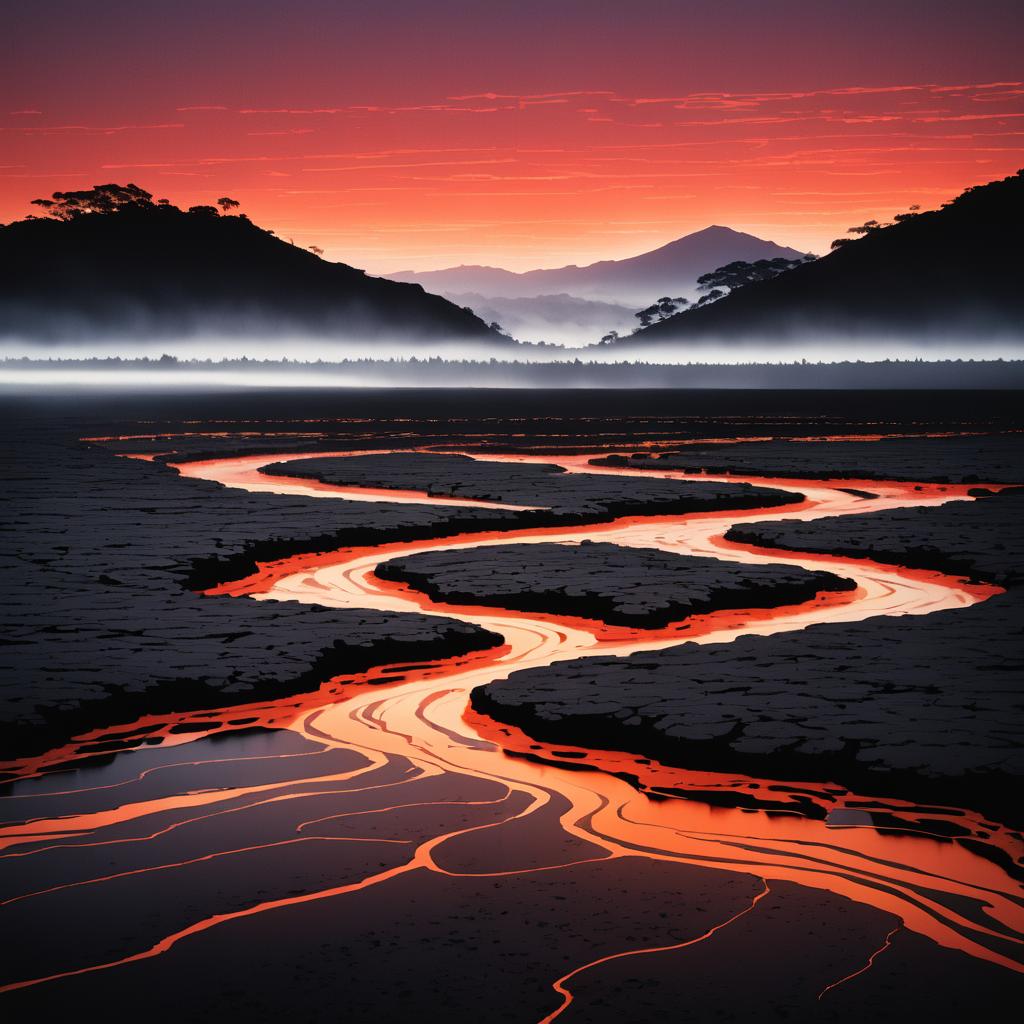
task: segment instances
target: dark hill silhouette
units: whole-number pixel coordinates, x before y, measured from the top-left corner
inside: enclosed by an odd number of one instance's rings
[[[1020,242],[1024,221],[1024,171],[1013,176],[969,189],[939,210],[901,216],[894,225],[858,229],[863,237],[847,240],[826,257],[797,267],[771,280],[749,284],[710,304],[684,312],[614,343],[625,358],[636,347],[685,343],[763,341],[852,338],[906,339],[919,343],[957,338],[969,348],[971,341],[1004,338],[1024,342],[1024,289],[1021,285]]]
[[[221,216],[215,207],[195,207],[186,212],[168,204],[152,203],[149,194],[132,186],[101,186],[75,197],[115,195],[115,202],[39,201],[53,219],[33,218],[0,227],[0,334],[48,342],[105,335],[162,336],[198,333],[285,335],[291,333],[357,340],[391,339],[404,342],[474,341],[514,348],[514,343],[493,330],[473,314],[417,286],[375,278],[345,264],[332,263],[273,236],[241,215]],[[226,197],[218,202],[226,211],[234,201]]]
[[[699,276],[724,264],[738,260],[751,261],[782,257],[793,259],[803,255],[796,250],[721,226],[715,225],[680,238],[656,249],[627,259],[602,261],[583,267],[574,266],[517,273],[492,267],[464,266],[429,272],[404,272],[388,275],[390,279],[417,283],[435,293],[474,293],[492,297],[515,298],[564,293],[580,298],[593,298],[640,307],[663,295],[677,295],[693,288]]]

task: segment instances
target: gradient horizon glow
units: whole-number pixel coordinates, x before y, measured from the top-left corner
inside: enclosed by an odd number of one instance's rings
[[[303,0],[291,4],[185,1],[177,4],[44,2],[4,13],[6,52],[0,68],[0,222],[26,217],[31,198],[111,181],[132,182],[183,207],[234,195],[254,221],[303,246],[318,245],[332,258],[380,273],[478,262],[520,270],[634,255],[714,222],[819,254],[850,226],[872,217],[885,219],[915,203],[933,208],[969,186],[1008,175],[1024,164],[1024,33],[1017,3],[665,3],[474,3],[383,0],[372,5]]]

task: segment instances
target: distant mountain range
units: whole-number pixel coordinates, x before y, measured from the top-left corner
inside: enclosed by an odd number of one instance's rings
[[[636,325],[636,321],[623,317],[623,310],[634,312],[663,296],[692,296],[698,276],[736,260],[751,261],[781,257],[793,259],[803,255],[796,250],[721,226],[711,226],[639,255],[620,260],[606,260],[582,267],[574,266],[518,273],[488,266],[461,266],[436,271],[416,272],[409,271],[386,275],[391,280],[418,284],[428,291],[451,298],[471,293],[493,305],[496,299],[522,299],[512,315],[525,318],[532,334],[520,335],[531,340],[542,340],[536,333],[546,324],[556,332],[543,340],[563,340],[557,321],[572,329],[591,323],[598,334],[590,336],[595,340],[608,331]],[[560,295],[573,299],[606,304],[618,309],[605,310],[606,316],[592,316],[599,311],[592,309],[581,317],[581,308],[568,302],[553,302]],[[512,324],[498,319],[515,334]],[[475,312],[482,311],[470,303]]]
[[[435,294],[472,292],[491,297],[518,298],[563,293],[580,298],[593,299],[639,308],[664,295],[676,296],[693,289],[699,275],[736,260],[752,261],[779,257],[796,258],[803,255],[796,250],[721,226],[712,226],[680,238],[654,250],[621,260],[607,260],[588,265],[536,270],[519,273],[487,266],[462,266],[427,272],[403,272],[385,275],[392,280],[419,284]]]
[[[880,341],[894,347],[906,339],[918,345],[954,341],[968,354],[977,342],[1004,340],[1024,345],[1024,303],[1020,251],[1024,220],[1024,170],[1015,175],[967,190],[939,210],[905,215],[892,225],[872,227],[820,259],[799,266],[771,280],[745,285],[713,303],[675,315],[612,345],[624,358],[643,348],[672,346],[678,359],[688,347],[709,343],[717,346],[814,339],[825,349],[841,340]]]
[[[634,311],[662,296],[694,295],[696,277],[732,262],[798,258],[798,251],[722,227],[711,227],[631,259],[523,273],[480,267],[402,275],[410,281],[384,280],[289,244],[242,217],[199,206],[184,212],[132,186],[103,186],[42,203],[49,215],[0,226],[0,340],[11,355],[14,341],[99,354],[143,353],[168,340],[197,341],[165,351],[194,355],[258,354],[311,359],[302,340],[316,338],[327,358],[424,354],[457,358],[558,359],[559,349],[522,345],[487,325],[495,320],[520,340],[591,344],[613,329],[624,336],[585,355],[603,361],[637,358],[668,362],[793,358],[794,346],[812,344],[803,355],[828,359],[914,354],[907,346],[945,345],[945,355],[1015,356],[1024,344],[1024,302],[1019,251],[1024,223],[1024,171],[969,190],[937,211],[904,214],[888,227],[870,222],[832,253],[663,320],[630,336]],[[443,289],[452,301],[423,289]]]
[[[491,329],[475,315],[415,285],[374,278],[351,266],[330,262],[279,239],[242,216],[222,216],[211,206],[185,212],[169,205],[157,205],[133,186],[102,186],[130,197],[107,212],[80,212],[65,220],[34,218],[0,227],[0,338],[17,338],[44,343],[107,340],[114,336],[147,339],[196,335],[276,337],[282,354],[288,354],[289,336],[317,336],[334,341],[398,341],[408,349],[427,344],[468,342],[507,349],[515,344]]]

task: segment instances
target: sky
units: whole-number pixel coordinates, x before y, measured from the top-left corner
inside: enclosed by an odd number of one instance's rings
[[[1007,175],[1024,165],[1024,23],[1018,2],[919,0],[674,2],[390,0],[352,2],[235,0],[112,3],[40,1],[7,6],[0,31],[0,222],[29,215],[31,198],[102,183],[130,181],[183,207],[235,196],[251,219],[284,237],[375,273],[480,263],[520,270],[632,256],[710,224],[722,224],[816,253],[866,218],[886,219],[916,203],[931,209],[969,186]]]

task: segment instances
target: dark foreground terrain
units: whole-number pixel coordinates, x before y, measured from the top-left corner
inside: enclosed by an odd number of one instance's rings
[[[109,727],[123,738],[60,756],[15,766],[0,793],[0,928],[8,941],[0,975],[3,1019],[48,1020],[98,1007],[111,1018],[409,1022],[428,1010],[449,1022],[605,1024],[662,1019],[935,1022],[998,1018],[1021,999],[1020,849],[1021,715],[1021,494],[1012,492],[939,507],[804,522],[748,522],[734,530],[748,544],[863,557],[965,574],[1007,590],[969,608],[636,654],[561,662],[476,689],[472,701],[492,718],[463,716],[478,669],[460,677],[462,660],[500,654],[500,637],[450,616],[324,608],[196,593],[243,577],[264,561],[413,539],[546,526],[573,532],[624,515],[777,506],[773,487],[563,473],[419,453],[326,461],[324,452],[449,446],[479,452],[635,453],[694,439],[1020,429],[1018,395],[952,402],[949,396],[283,394],[21,399],[2,408],[5,685],[4,755],[44,751],[83,727]],[[730,600],[718,587],[749,581],[725,560],[696,587],[674,583],[685,562],[636,549],[534,544],[527,553],[505,544],[441,566],[483,599],[548,588],[544,604],[571,580],[606,622],[627,607],[641,580],[652,610]],[[540,510],[526,511],[253,494],[179,476],[164,461],[309,451],[318,480],[342,469],[350,484],[459,492]],[[956,442],[934,438],[915,449],[922,479],[971,469]],[[1002,436],[972,441],[978,469],[1004,465],[1001,481],[1020,482]],[[299,700],[329,676],[375,665],[384,675]],[[456,660],[457,671],[434,678],[426,661]],[[148,711],[157,721],[145,734],[123,724]],[[777,593],[760,587],[743,599],[769,603]],[[157,456],[154,463],[116,457],[118,451]],[[557,644],[557,625],[534,639]]]

